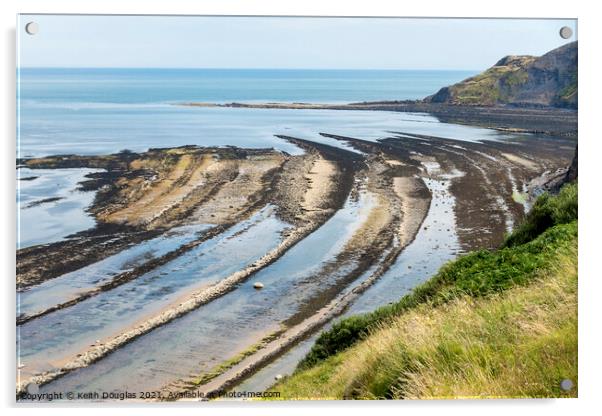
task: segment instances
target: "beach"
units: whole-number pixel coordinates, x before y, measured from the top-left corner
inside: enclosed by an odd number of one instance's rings
[[[391,303],[428,279],[444,263],[473,250],[496,248],[523,218],[537,195],[547,190],[552,179],[566,176],[576,145],[576,112],[568,109],[461,106],[426,103],[416,100],[316,103],[258,101],[237,103],[198,101],[54,103],[49,114],[39,100],[24,101],[24,139],[17,162],[22,214],[41,212],[49,232],[42,235],[30,222],[22,222],[23,244],[17,249],[18,331],[20,335],[18,395],[33,381],[42,392],[89,391],[161,391],[159,399],[172,400],[197,391],[209,396],[243,385],[259,389],[270,387],[257,374],[272,367],[292,371],[299,353],[321,332],[343,317]],[[72,140],[38,146],[36,138],[51,127]],[[60,225],[59,211],[73,218],[71,229]],[[56,116],[70,121],[57,126],[48,118]],[[115,101],[127,99],[116,89]],[[58,185],[63,193],[51,193]]]

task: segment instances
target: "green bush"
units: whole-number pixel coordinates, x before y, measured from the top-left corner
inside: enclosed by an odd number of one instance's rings
[[[526,217],[522,224],[519,225],[505,241],[504,246],[509,247],[523,244],[534,239],[548,228],[558,224],[565,224],[577,219],[578,215],[578,200],[577,183],[565,185],[557,196],[552,196],[546,193],[539,197]]]

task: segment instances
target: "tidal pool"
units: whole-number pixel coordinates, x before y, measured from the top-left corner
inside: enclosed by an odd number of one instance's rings
[[[276,218],[272,207],[268,206],[248,220],[236,225],[226,232],[203,243],[179,257],[132,281],[67,308],[52,313],[18,327],[18,345],[23,374],[35,373],[55,367],[60,361],[71,357],[100,340],[112,336],[157,313],[167,306],[188,293],[213,284],[252,263],[277,246],[282,238],[281,233],[289,226]]]
[[[318,331],[291,348],[275,360],[259,370],[232,389],[236,391],[264,391],[276,383],[276,377],[292,374],[300,360],[307,354],[321,333],[329,329],[337,321],[346,317],[372,311],[379,307],[398,300],[409,292],[415,287],[429,278],[446,262],[454,259],[461,251],[457,236],[454,210],[455,200],[449,191],[450,181],[460,173],[456,172],[448,175],[441,175],[438,179],[425,177],[425,182],[432,194],[431,205],[423,223],[413,242],[404,249],[390,268],[378,280],[356,299],[349,306],[343,314],[328,323]],[[427,162],[426,170],[430,174],[438,173],[439,165],[432,162]],[[364,279],[358,278],[358,283]]]
[[[200,237],[202,233],[212,226],[202,224],[178,227],[170,230],[160,236],[129,247],[116,254],[82,268],[47,281],[17,294],[17,316],[34,314],[45,309],[72,299],[81,293],[101,285],[120,273],[131,270],[151,260],[159,257],[175,249]]]
[[[86,210],[93,201],[95,193],[89,191],[85,192],[78,189],[78,183],[85,179],[88,174],[103,171],[99,169],[32,169],[21,167],[17,171],[17,249],[59,241],[72,234],[91,228],[95,226],[95,220]]]
[[[192,374],[199,374],[245,350],[265,336],[280,329],[283,322],[296,313],[324,289],[342,277],[353,264],[336,269],[318,280],[314,279],[324,267],[333,262],[345,243],[369,214],[372,198],[366,193],[357,200],[351,200],[322,226],[297,244],[271,265],[261,270],[233,291],[133,341],[96,363],[67,375],[43,387],[43,391],[82,391],[88,389],[103,391],[142,389],[147,390],[157,389],[177,379],[186,379]],[[253,284],[256,280],[265,284],[262,290],[253,289]]]

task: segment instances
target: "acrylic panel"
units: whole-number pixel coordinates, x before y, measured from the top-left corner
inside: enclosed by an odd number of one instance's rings
[[[573,19],[507,19],[43,15],[17,16],[17,230],[16,265],[17,399],[22,402],[136,402],[234,400],[424,399],[577,397],[577,21]]]

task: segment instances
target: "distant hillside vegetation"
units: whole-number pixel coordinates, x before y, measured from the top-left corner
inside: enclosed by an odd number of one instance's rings
[[[578,47],[577,42],[572,42],[551,51],[540,57],[526,56],[508,56],[503,58],[492,67],[480,74],[453,85],[441,89],[435,94],[425,98],[426,102],[455,104],[462,105],[484,105],[489,106],[503,104],[522,106],[546,106],[577,109],[577,71]]]

